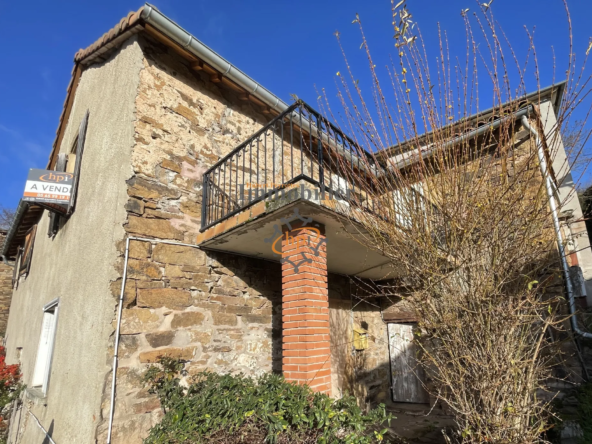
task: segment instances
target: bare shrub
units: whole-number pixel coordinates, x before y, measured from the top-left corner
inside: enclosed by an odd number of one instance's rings
[[[329,118],[339,121],[358,143],[358,160],[341,159],[339,173],[358,190],[342,209],[359,229],[354,238],[381,252],[398,271],[385,290],[410,300],[420,320],[422,363],[431,379],[427,389],[453,412],[458,427],[447,439],[462,442],[538,442],[548,426],[549,404],[537,395],[550,374],[554,356],[548,330],[560,327],[566,316],[562,310],[562,282],[548,200],[538,156],[543,155],[552,161],[560,141],[560,130],[589,91],[589,78],[576,71],[571,46],[566,91],[555,129],[538,146],[522,126],[518,111],[526,109],[529,122],[542,136],[544,123],[536,95],[528,103],[519,99],[526,94],[527,74],[538,82],[538,65],[532,37],[526,58],[519,61],[488,6],[480,5],[481,12],[470,19],[468,10],[461,11],[467,39],[466,60],[450,62],[446,34],[440,30],[440,44],[435,66],[428,62],[428,51],[404,1],[392,6],[396,53],[386,71],[389,94],[381,82],[364,34],[360,17],[356,17],[369,66],[371,95],[365,95],[346,58],[347,69],[338,75],[339,112],[334,112],[323,90],[321,106]],[[494,109],[482,117],[469,118],[479,111],[479,85],[487,82]],[[580,150],[590,134],[576,135]]]

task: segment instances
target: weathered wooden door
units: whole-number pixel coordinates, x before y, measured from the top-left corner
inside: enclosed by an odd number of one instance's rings
[[[389,323],[388,328],[393,400],[395,402],[424,403],[429,403],[429,397],[422,384],[424,374],[417,361],[417,347],[413,341],[414,324],[403,324]]]
[[[345,393],[354,394],[354,388],[353,384],[354,376],[352,349],[351,341],[352,335],[351,304],[351,300],[341,300],[329,298],[330,334],[331,356],[332,397],[341,398]]]

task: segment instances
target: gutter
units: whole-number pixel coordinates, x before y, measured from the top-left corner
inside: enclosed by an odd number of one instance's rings
[[[236,83],[250,94],[256,97],[273,109],[281,113],[288,108],[288,104],[226,60],[206,45],[177,24],[161,13],[157,8],[147,2],[141,13],[141,19],[155,28],[185,49],[218,71],[224,76]]]
[[[436,150],[445,149],[469,139],[475,138],[487,132],[496,129],[504,123],[510,120],[517,120],[529,114],[532,110],[532,105],[530,105],[525,108],[505,117],[498,119],[487,125],[486,125],[450,140],[441,146],[428,148],[422,151],[421,152],[421,158],[424,159],[432,155]],[[400,169],[417,162],[419,156],[413,154],[413,150],[409,152],[402,154],[403,158],[398,160],[394,164],[389,160],[389,169],[395,168]],[[405,155],[409,153],[409,157]]]
[[[521,123],[535,137],[538,148],[537,150],[541,172],[544,178],[557,242],[567,293],[571,327],[575,335],[587,339],[592,339],[592,333],[581,330],[577,322],[575,301],[573,293],[573,287],[570,276],[563,243],[563,238],[558,217],[557,208],[557,204],[555,198],[553,183],[550,176],[549,169],[544,153],[544,149],[538,133],[530,124],[526,116],[522,116]]]
[[[556,96],[553,102],[553,106],[556,116],[558,112],[566,85],[567,81],[565,80],[560,83],[548,86],[540,90],[525,95],[495,107],[490,108],[467,117],[463,119],[469,121],[477,121],[488,114],[492,114],[500,110],[513,103],[530,102],[538,103],[543,101],[541,99],[551,93],[551,94],[548,100],[553,100],[552,92],[556,92]],[[387,148],[381,151],[388,154],[393,151],[399,151],[406,148],[410,144],[416,143],[412,141],[404,141],[400,143]],[[449,124],[438,129],[439,131],[454,127],[463,121],[463,120],[459,120]],[[420,141],[426,139],[429,135],[433,134],[435,130],[434,130],[419,136]],[[532,103],[528,105],[532,107]]]

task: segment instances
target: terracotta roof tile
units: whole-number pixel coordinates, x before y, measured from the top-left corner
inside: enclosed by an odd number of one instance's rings
[[[129,12],[126,17],[122,18],[119,23],[91,45],[84,49],[80,49],[75,55],[74,60],[77,63],[91,55],[102,47],[116,38],[135,25],[140,21],[141,14],[145,6],[143,6],[135,12]]]

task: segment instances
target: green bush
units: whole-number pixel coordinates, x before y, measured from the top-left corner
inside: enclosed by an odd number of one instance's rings
[[[182,386],[180,378],[183,362],[163,358],[159,366],[151,366],[145,376],[151,392],[157,394],[165,414],[160,424],[152,428],[144,444],[259,443],[275,443],[279,444],[296,443],[363,444],[378,442],[387,442],[385,438],[386,429],[379,429],[390,422],[391,415],[387,415],[383,404],[365,415],[358,406],[354,397],[349,396],[335,400],[323,394],[315,393],[307,386],[301,386],[286,382],[281,376],[266,374],[256,379],[241,376],[223,375],[205,372],[197,375],[188,387]]]

